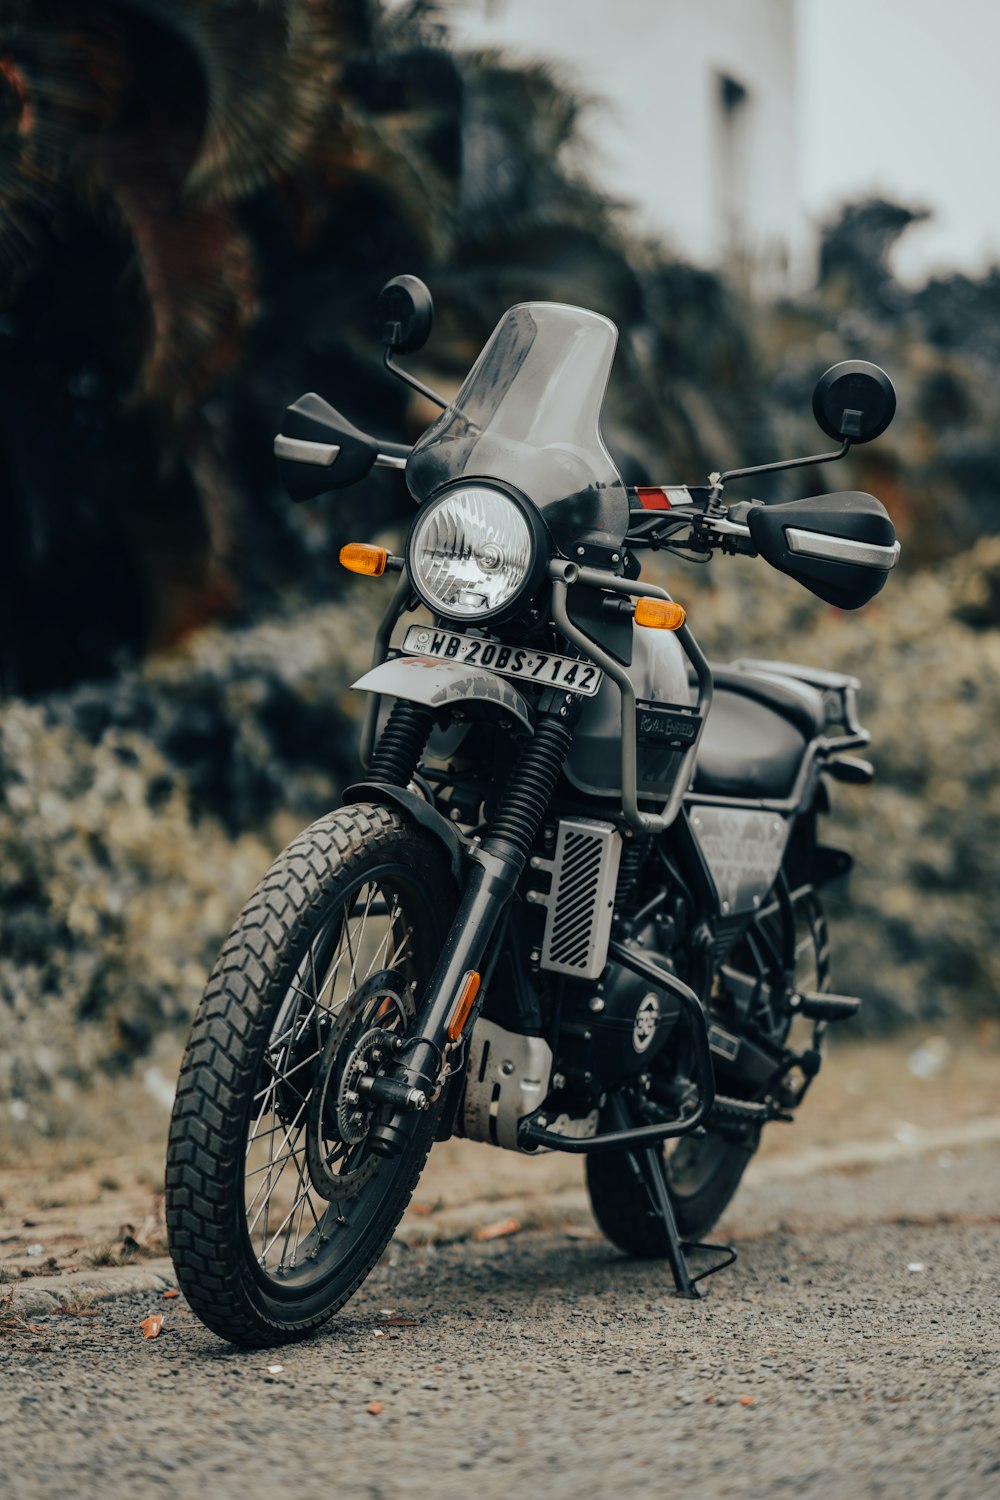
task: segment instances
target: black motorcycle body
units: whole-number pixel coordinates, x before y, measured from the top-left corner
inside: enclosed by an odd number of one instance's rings
[[[213,973],[182,1072],[168,1158],[168,1222],[179,1281],[204,1322],[237,1343],[274,1342],[312,1332],[351,1295],[389,1239],[433,1141],[457,1133],[499,1149],[582,1153],[595,1215],[610,1239],[630,1253],[668,1258],[679,1295],[699,1294],[687,1257],[727,1205],[768,1121],[792,1119],[820,1067],[825,1026],[855,1013],[858,1000],[828,992],[829,944],[818,892],[850,871],[850,856],[819,841],[829,780],[868,781],[853,677],[752,658],[709,665],[670,595],[640,578],[640,555],[649,548],[759,555],[838,607],[858,607],[881,588],[900,551],[888,516],[874,497],[851,492],[769,506],[723,503],[724,483],[756,471],[711,476],[708,487],[626,489],[600,437],[599,418],[617,333],[607,319],[582,309],[533,302],[508,311],[456,397],[411,451],[369,439],[313,394],[296,401],[275,444],[283,480],[295,499],[358,480],[376,463],[401,468],[418,507],[403,559],[363,546],[341,554],[348,565],[399,576],[359,689],[369,695],[361,749],[367,777],[281,857],[245,910]],[[813,409],[843,453],[885,429],[895,403],[885,375],[853,361],[822,377]],[[430,297],[414,278],[398,278],[383,295],[388,368],[394,351],[418,347],[429,330]]]

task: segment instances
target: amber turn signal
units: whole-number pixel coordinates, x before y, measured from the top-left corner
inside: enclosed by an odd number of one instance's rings
[[[481,977],[477,971],[468,971],[464,976],[461,983],[453,1012],[446,1029],[449,1040],[456,1041],[460,1038],[480,987]]]
[[[389,553],[385,548],[369,544],[352,543],[340,548],[339,559],[341,565],[351,572],[369,576],[380,576],[385,572]]]
[[[675,602],[653,598],[640,598],[635,605],[634,621],[637,625],[648,628],[676,630],[684,625],[686,617],[684,608]]]

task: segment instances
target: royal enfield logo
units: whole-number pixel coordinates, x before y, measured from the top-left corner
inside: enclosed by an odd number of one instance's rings
[[[700,717],[696,711],[682,706],[670,706],[656,705],[640,700],[637,704],[637,734],[643,742],[659,741],[672,748],[682,748],[692,743],[697,736],[700,725]]]
[[[633,1028],[633,1048],[640,1055],[648,1049],[655,1035],[660,1015],[660,1004],[656,995],[650,992],[641,1001]]]

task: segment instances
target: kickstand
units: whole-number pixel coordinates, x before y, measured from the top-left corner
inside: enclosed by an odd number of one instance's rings
[[[698,1300],[708,1295],[697,1286],[699,1282],[733,1264],[738,1256],[733,1247],[697,1242],[686,1242],[681,1240],[671,1199],[667,1188],[666,1165],[660,1143],[632,1150],[631,1154],[640,1172],[651,1202],[651,1212],[661,1223],[667,1239],[667,1254],[675,1284],[675,1297],[688,1300]],[[693,1277],[690,1272],[685,1253],[694,1249],[717,1251],[725,1258]],[[625,1104],[620,1094],[614,1094],[609,1101],[609,1113],[614,1128],[621,1131],[629,1128],[630,1122]]]
[[[696,1301],[705,1295],[695,1283],[702,1278],[692,1278],[687,1263],[685,1251],[688,1247],[680,1239],[672,1204],[665,1181],[665,1167],[660,1146],[650,1145],[634,1153],[653,1206],[655,1217],[659,1219],[666,1235],[667,1255],[675,1282],[675,1297]]]

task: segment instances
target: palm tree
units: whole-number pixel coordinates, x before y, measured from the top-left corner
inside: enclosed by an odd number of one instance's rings
[[[7,690],[31,691],[108,668],[118,650],[164,643],[205,618],[329,591],[336,512],[295,512],[276,491],[269,445],[284,403],[313,387],[386,436],[406,431],[406,395],[383,378],[368,311],[383,280],[404,268],[432,278],[441,311],[432,354],[439,379],[459,379],[503,307],[522,297],[552,296],[605,310],[622,328],[622,358],[609,409],[609,434],[631,475],[664,478],[664,451],[689,473],[704,470],[699,430],[705,410],[717,412],[709,435],[730,446],[753,384],[753,349],[718,278],[674,266],[656,249],[631,243],[617,211],[589,186],[581,167],[581,102],[540,67],[515,66],[493,53],[457,56],[432,4],[386,9],[373,0],[91,0],[8,0],[0,28],[0,500],[7,546],[0,561],[0,663]],[[372,483],[365,513],[401,514],[399,482]],[[694,395],[710,367],[723,376],[716,408]]]
[[[419,241],[433,244],[433,209],[416,184],[434,177],[421,153],[422,123],[404,120],[395,109],[368,108],[347,74],[377,71],[376,58],[402,54],[423,31],[420,11],[398,14],[390,24],[361,0],[294,0],[261,6],[220,0],[98,0],[83,11],[70,0],[24,0],[6,8],[0,33],[0,305],[5,316],[0,364],[0,445],[5,512],[4,673],[8,686],[31,686],[106,665],[116,645],[168,638],[194,618],[232,607],[243,569],[248,497],[230,477],[219,433],[242,389],[251,340],[270,275],[306,267],[350,224],[342,211],[360,193],[383,194]]]

